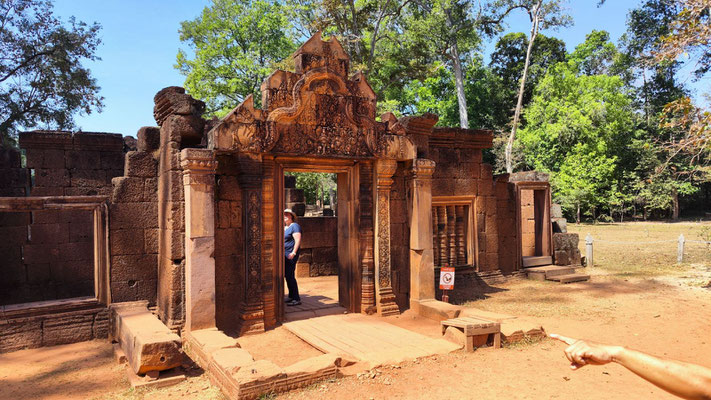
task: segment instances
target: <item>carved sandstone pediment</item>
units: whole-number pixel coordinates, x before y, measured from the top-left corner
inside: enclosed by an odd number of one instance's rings
[[[316,34],[293,55],[297,72],[276,71],[267,78],[261,86],[263,109],[255,109],[252,96],[248,96],[242,103],[220,121],[208,134],[209,144],[212,148],[224,151],[357,158],[388,158],[401,160],[414,158],[416,153],[413,142],[404,135],[404,129],[397,123],[376,121],[376,95],[360,71],[348,78],[349,60],[335,37],[327,41],[321,40],[320,34]]]

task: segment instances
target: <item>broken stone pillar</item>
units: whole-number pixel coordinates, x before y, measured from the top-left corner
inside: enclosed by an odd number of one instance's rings
[[[181,341],[180,337],[169,329],[153,314],[147,308],[147,302],[143,301],[137,302],[115,303],[110,306],[111,314],[111,339],[118,342],[125,355],[130,366],[136,374],[144,374],[150,371],[162,371],[182,365]]]
[[[215,327],[215,266],[214,251],[215,247],[214,210],[214,197],[215,175],[217,164],[213,151],[209,150],[188,148],[181,151],[181,165],[183,169],[183,178],[185,194],[185,232],[186,236],[185,249],[185,271],[186,329],[190,331]]]
[[[399,309],[396,303],[391,281],[390,223],[390,192],[393,181],[392,177],[397,167],[397,161],[385,159],[376,161],[376,202],[375,223],[376,227],[375,244],[376,253],[375,260],[375,280],[376,304],[378,315],[385,316],[399,314]]]
[[[432,230],[432,207],[431,180],[435,167],[434,161],[425,159],[415,159],[407,179],[408,191],[410,238],[410,300],[411,308],[417,310],[421,301],[434,299],[435,295],[434,280],[435,282]]]

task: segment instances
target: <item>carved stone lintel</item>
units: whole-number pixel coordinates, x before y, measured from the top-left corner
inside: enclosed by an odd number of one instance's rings
[[[397,164],[395,160],[379,160],[376,165],[376,225],[377,229],[376,240],[376,248],[377,252],[376,261],[376,304],[379,314],[383,316],[399,314],[399,309],[396,303],[391,281],[390,224],[390,189],[393,182],[392,177],[396,170]]]

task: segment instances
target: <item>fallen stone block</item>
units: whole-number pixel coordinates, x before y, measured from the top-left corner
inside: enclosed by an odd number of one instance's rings
[[[241,368],[235,373],[231,375],[232,381],[238,389],[240,398],[256,398],[262,394],[266,393],[279,391],[284,385],[286,378],[286,374],[284,370],[272,362],[267,360],[258,360],[253,363]]]
[[[333,378],[338,375],[338,370],[337,363],[340,358],[337,354],[328,353],[322,355],[310,358],[296,363],[284,369],[287,377],[286,386],[282,389],[289,390],[309,385],[315,383],[324,379]]]
[[[130,303],[117,303],[110,306],[112,314],[112,328],[111,337],[117,340],[125,354],[128,362],[135,374],[144,374],[150,371],[162,371],[182,365],[181,341],[180,337],[168,328],[154,315],[145,306],[145,302],[132,302]]]
[[[506,343],[513,343],[527,339],[538,339],[547,336],[544,329],[540,324],[520,318],[518,319],[502,321],[501,326],[501,330],[502,340]]]
[[[457,306],[433,299],[434,300],[412,301],[410,302],[411,308],[420,316],[437,321],[442,321],[444,320],[458,317],[462,311],[462,307]]]
[[[451,326],[447,327],[444,335],[444,339],[463,347],[466,345],[466,336],[462,330],[455,327]]]

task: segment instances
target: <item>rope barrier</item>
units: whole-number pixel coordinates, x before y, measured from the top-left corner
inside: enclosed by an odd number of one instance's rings
[[[594,239],[594,243],[601,242],[615,244],[647,244],[666,243],[673,242],[675,243],[679,241],[677,239],[671,240],[647,241],[645,242],[625,241],[611,241],[598,239]],[[691,241],[686,241],[689,242]]]

